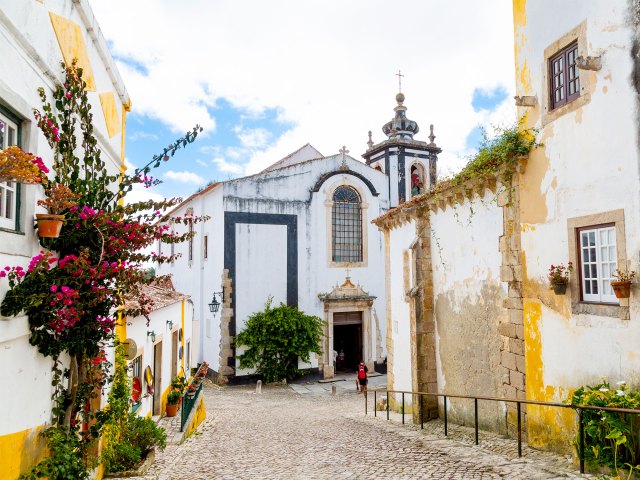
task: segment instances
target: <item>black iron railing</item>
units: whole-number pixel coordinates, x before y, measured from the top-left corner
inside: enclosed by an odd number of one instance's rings
[[[423,402],[423,397],[442,397],[444,402],[444,435],[448,435],[447,401],[452,398],[463,399],[469,399],[474,401],[474,416],[475,444],[479,445],[478,408],[479,400],[517,404],[517,430],[518,456],[522,457],[522,440],[521,405],[528,405],[573,409],[578,413],[579,439],[579,450],[580,472],[585,474],[584,435],[583,411],[587,410],[604,411],[618,413],[640,415],[640,410],[611,407],[603,407],[588,405],[576,405],[530,400],[523,400],[481,396],[473,396],[437,393],[417,392],[394,390],[380,389],[369,391],[374,393],[374,416],[377,416],[377,392],[386,392],[387,397],[386,408],[386,416],[389,421],[389,393],[402,394],[402,424],[405,424],[405,394],[419,396],[420,412],[419,418],[421,429],[424,429]],[[365,393],[365,415],[368,415],[368,407],[367,396]]]

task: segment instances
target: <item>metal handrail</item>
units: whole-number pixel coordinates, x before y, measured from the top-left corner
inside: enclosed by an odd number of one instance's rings
[[[478,400],[512,403],[517,403],[517,426],[518,456],[522,457],[522,445],[521,404],[549,407],[564,408],[576,410],[579,418],[579,451],[580,473],[585,473],[584,443],[584,433],[583,410],[589,410],[604,411],[618,413],[623,413],[639,415],[640,410],[612,407],[601,407],[590,405],[578,405],[522,399],[513,399],[496,397],[438,393],[382,389],[368,390],[374,393],[374,416],[377,416],[377,392],[386,392],[388,398],[389,393],[402,393],[402,424],[405,424],[405,394],[420,395],[420,419],[421,429],[424,429],[423,406],[423,396],[444,397],[444,435],[448,436],[447,400],[453,398],[474,400],[474,414],[475,444],[479,445],[478,406]],[[365,415],[368,414],[367,396],[365,391]],[[386,411],[387,420],[389,420],[389,402],[387,398]]]

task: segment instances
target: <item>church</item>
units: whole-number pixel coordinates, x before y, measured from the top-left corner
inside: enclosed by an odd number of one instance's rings
[[[418,123],[407,118],[404,93],[397,93],[393,118],[383,126],[385,141],[374,144],[370,131],[363,162],[349,156],[345,146],[336,154],[325,156],[309,143],[257,174],[212,184],[190,196],[171,213],[176,217],[208,215],[208,222],[190,226],[176,225],[171,228],[194,228],[196,234],[190,242],[181,245],[157,244],[159,254],[181,254],[171,263],[158,266],[158,274],[171,274],[176,289],[192,297],[194,308],[194,344],[191,362],[206,360],[213,371],[235,382],[250,379],[251,371],[240,369],[238,357],[243,351],[232,340],[242,330],[248,317],[263,309],[271,297],[274,305],[283,302],[326,321],[321,356],[312,356],[309,364],[300,363],[298,367],[331,379],[337,370],[354,371],[358,362],[364,360],[370,369],[386,360],[387,313],[385,263],[389,256],[382,232],[371,221],[435,184],[437,169],[437,157],[441,150],[436,144],[432,126],[428,142],[413,139],[419,130]],[[334,366],[334,350],[340,359]]]

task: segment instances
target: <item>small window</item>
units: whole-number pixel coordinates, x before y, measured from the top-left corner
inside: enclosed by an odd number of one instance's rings
[[[0,228],[15,230],[19,230],[19,212],[20,184],[16,182],[0,182]],[[11,120],[8,116],[4,115],[0,111],[0,150],[1,150],[13,145],[19,145],[19,128],[16,122]]]
[[[356,190],[351,187],[345,186],[340,186],[335,191],[333,195],[332,222],[332,258],[333,262],[362,262],[362,223],[361,200]]]
[[[206,259],[208,258],[208,235],[204,235],[203,240],[203,258]]]
[[[170,244],[170,249],[171,263],[174,263],[175,247],[175,243],[172,241]],[[175,232],[172,228],[171,233],[172,240],[175,235]]]
[[[131,366],[131,370],[132,378],[137,378],[141,379],[142,371],[142,355],[138,355],[134,360],[132,360]]]
[[[581,299],[586,302],[607,303],[618,303],[610,283],[617,267],[617,257],[615,225],[610,224],[602,226],[582,228],[578,230],[580,269],[580,277]]]
[[[578,56],[578,48],[577,41],[550,58],[549,63],[550,97],[550,109],[552,110],[561,106],[579,97],[580,93],[580,84],[579,71],[577,67],[576,60]]]
[[[191,262],[193,261],[193,243],[194,243],[193,239],[194,235],[193,214],[193,209],[189,208],[186,212],[185,216],[188,217],[188,231],[189,235],[188,248],[188,261]]]

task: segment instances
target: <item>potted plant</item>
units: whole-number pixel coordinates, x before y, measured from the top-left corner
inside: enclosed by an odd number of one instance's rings
[[[622,299],[629,298],[630,294],[630,290],[631,284],[636,275],[635,271],[626,272],[616,269],[615,273],[611,276],[617,280],[612,280],[611,283],[612,288],[617,298]]]
[[[62,213],[76,205],[76,201],[80,195],[73,192],[67,185],[61,184],[54,184],[46,189],[46,198],[37,202],[39,206],[43,206],[48,210],[49,214],[36,214],[38,229],[38,236],[46,238],[58,238],[64,219]]]
[[[0,181],[12,181],[31,184],[40,183],[46,183],[47,179],[46,175],[49,171],[40,157],[24,152],[19,146],[10,146],[5,149],[0,151]]]
[[[564,295],[566,292],[570,274],[573,270],[573,266],[572,262],[568,262],[567,268],[562,264],[555,265],[551,265],[549,271],[549,279],[551,286],[554,291],[555,295]]]
[[[172,417],[176,416],[179,406],[179,400],[181,396],[180,392],[174,390],[169,393],[167,397],[166,414],[167,417]]]
[[[197,391],[197,387],[198,387],[195,383],[191,383],[187,389],[187,395],[189,398],[193,398],[195,395]]]

